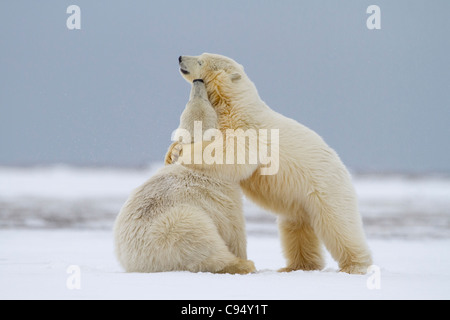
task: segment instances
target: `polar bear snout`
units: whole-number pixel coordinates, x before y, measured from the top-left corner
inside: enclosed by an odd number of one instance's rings
[[[187,69],[187,67],[183,62],[183,57],[181,56],[179,56],[178,61],[179,61],[180,71],[182,74],[187,75],[190,73]]]
[[[184,75],[188,75],[190,74],[190,70],[189,72],[188,67],[185,63],[184,64],[182,60],[182,56],[180,56],[179,59],[180,72]]]
[[[203,77],[201,76],[202,70],[202,61],[197,58],[199,57],[193,56],[181,56],[178,58],[180,69],[180,71],[182,75],[188,82],[192,82],[195,79],[200,79]]]

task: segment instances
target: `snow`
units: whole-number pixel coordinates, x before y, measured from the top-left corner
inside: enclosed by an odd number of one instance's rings
[[[112,227],[115,217],[131,190],[151,176],[159,165],[138,169],[52,167],[24,168],[0,167],[0,299],[310,299],[450,299],[450,178],[441,176],[356,175],[354,181],[360,203],[360,208],[377,272],[364,275],[350,275],[338,272],[337,263],[327,254],[327,267],[323,271],[282,273],[275,272],[284,264],[274,216],[245,200],[244,209],[247,221],[248,241],[248,255],[256,264],[258,272],[250,275],[217,275],[206,273],[173,272],[150,274],[124,273],[113,254]],[[69,289],[67,282],[75,278],[80,280],[81,289]],[[381,281],[379,289],[368,289],[377,280]],[[72,265],[80,274],[67,273]]]
[[[0,299],[257,299],[450,299],[450,257],[449,250],[450,240],[407,241],[401,240],[371,240],[370,245],[374,253],[375,263],[380,269],[380,289],[369,289],[366,282],[375,274],[361,275],[351,275],[339,273],[335,262],[328,256],[328,267],[323,271],[280,273],[275,271],[284,265],[278,238],[250,236],[248,247],[249,258],[253,259],[259,271],[249,275],[218,275],[206,273],[173,272],[149,274],[123,273],[114,256],[111,232],[100,230],[3,230],[0,234]],[[68,289],[67,282],[72,275],[67,273],[68,268],[73,265],[80,267],[80,289]]]

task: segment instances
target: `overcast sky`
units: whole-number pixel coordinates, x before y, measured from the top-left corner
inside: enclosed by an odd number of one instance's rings
[[[177,60],[179,55],[196,55],[206,52],[225,54],[241,63],[259,91],[261,97],[271,108],[315,130],[338,152],[345,164],[353,170],[391,172],[450,172],[450,1],[365,1],[361,0],[311,1],[196,1],[33,1],[0,1],[0,165],[20,165],[53,164],[135,166],[162,161],[189,95],[189,85],[179,76]],[[381,30],[369,30],[366,25],[368,5],[377,4],[381,10]],[[81,8],[81,30],[68,30],[66,9],[73,3]]]

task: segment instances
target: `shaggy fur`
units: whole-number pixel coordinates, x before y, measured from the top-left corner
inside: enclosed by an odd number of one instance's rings
[[[127,272],[155,272],[185,270],[194,272],[237,273],[243,274],[255,271],[254,262],[247,260],[246,246],[245,223],[242,210],[242,195],[238,180],[218,178],[214,166],[206,166],[200,171],[175,164],[161,169],[145,183],[133,191],[121,210],[116,220],[114,229],[116,252],[119,261]],[[196,81],[192,87],[191,98],[181,118],[180,128],[193,129],[193,121],[202,121],[209,126],[215,126],[217,117],[207,98],[204,84]],[[171,156],[169,160],[173,163],[176,159]]]
[[[199,77],[204,80],[210,101],[218,116],[218,127],[225,134],[226,129],[279,129],[279,172],[274,175],[261,175],[261,165],[241,165],[239,171],[252,175],[240,183],[245,195],[261,206],[279,215],[279,229],[287,265],[282,271],[323,269],[324,263],[321,247],[322,242],[340,266],[341,271],[349,273],[366,273],[368,267],[372,262],[371,255],[367,245],[357,204],[357,200],[350,176],[346,168],[335,151],[328,146],[319,135],[303,125],[272,110],[261,100],[255,86],[246,75],[243,67],[231,59],[223,56],[212,54],[203,54],[199,56],[180,56],[180,69],[183,76],[188,82]],[[183,151],[193,147],[185,145]]]

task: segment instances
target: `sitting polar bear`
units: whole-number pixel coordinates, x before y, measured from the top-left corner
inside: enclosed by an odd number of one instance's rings
[[[219,168],[211,166],[200,171],[180,165],[170,165],[161,169],[151,178],[131,194],[118,215],[114,228],[115,243],[118,260],[127,272],[156,272],[184,270],[194,272],[233,273],[245,274],[255,271],[254,262],[247,260],[246,247],[245,223],[242,208],[242,195],[239,185],[239,180],[233,180],[233,176],[221,176]],[[195,81],[192,86],[191,97],[181,117],[180,128],[190,129],[194,120],[202,121],[205,126],[216,126],[217,117],[207,98],[205,86],[202,81]]]
[[[349,273],[365,273],[372,262],[370,252],[367,246],[357,205],[357,200],[350,176],[346,168],[335,151],[328,146],[319,135],[301,124],[270,109],[259,97],[256,87],[246,75],[242,66],[229,58],[219,55],[205,53],[199,56],[179,56],[180,70],[184,78],[189,82],[197,78],[204,79],[209,99],[218,116],[218,127],[225,134],[227,130],[272,129],[279,130],[278,161],[278,170],[276,174],[268,175],[261,174],[264,166],[260,164],[249,163],[240,167],[240,174],[251,176],[240,183],[246,196],[261,206],[278,214],[278,223],[284,254],[287,260],[287,266],[279,271],[308,270],[322,269],[324,265],[321,243],[328,249],[334,259],[338,261],[341,271]],[[184,145],[181,151],[188,150],[188,145]],[[169,153],[177,149],[171,148]]]

